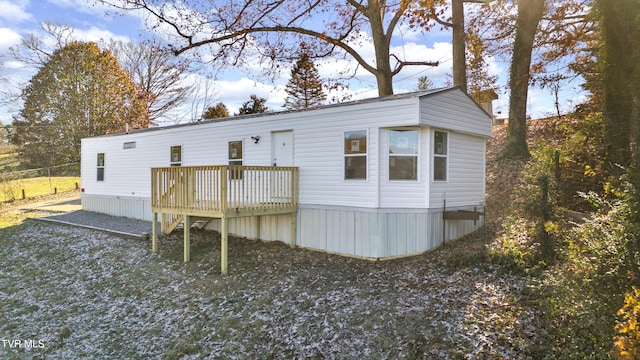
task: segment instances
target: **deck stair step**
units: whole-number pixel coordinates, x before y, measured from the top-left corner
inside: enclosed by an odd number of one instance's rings
[[[190,226],[192,227],[196,226],[195,227],[199,229],[203,229],[211,220],[214,220],[212,218],[204,217],[191,217],[190,220]]]
[[[172,232],[182,223],[184,219],[182,215],[178,215],[170,214],[169,215],[174,215],[170,217],[168,216],[167,215],[166,220],[164,215],[163,213],[162,231],[163,233],[168,235]]]

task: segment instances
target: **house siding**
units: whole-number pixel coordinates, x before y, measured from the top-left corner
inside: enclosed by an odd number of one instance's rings
[[[328,252],[368,258],[388,258],[420,253],[437,248],[445,241],[451,241],[478,229],[483,225],[483,221],[453,220],[443,221],[443,215],[441,210],[432,211],[423,209],[367,209],[347,207],[300,207],[298,225],[298,245],[305,248],[320,249]]]
[[[482,222],[464,221],[442,221],[443,199],[447,198],[447,209],[472,209],[484,206],[485,174],[485,138],[491,133],[491,122],[488,116],[459,90],[448,90],[422,96],[417,95],[324,108],[302,112],[277,113],[142,131],[82,140],[82,209],[116,215],[151,220],[150,191],[151,168],[169,166],[170,146],[182,145],[182,166],[228,164],[228,141],[243,140],[243,165],[272,165],[272,132],[291,131],[293,138],[293,166],[299,167],[299,210],[297,216],[297,244],[302,247],[367,258],[386,258],[423,252],[477,229]],[[414,181],[390,181],[388,151],[389,129],[409,127],[419,130],[418,179]],[[228,221],[229,232],[235,235],[266,240],[291,241],[291,215],[271,215],[259,217],[233,218]],[[367,180],[344,180],[344,131],[367,130]],[[433,182],[432,139],[434,129],[447,131],[449,135],[448,182]],[[97,181],[97,153],[105,153],[105,181]],[[208,223],[207,229],[220,230],[220,221],[215,219]],[[136,148],[123,149],[123,143],[136,141]],[[251,137],[260,136],[260,141],[255,144]]]
[[[228,164],[228,141],[243,140],[243,165],[271,166],[271,131],[292,130],[294,141],[294,153],[293,166],[300,166],[300,204],[337,205],[352,205],[366,207],[377,207],[379,159],[377,153],[378,127],[391,124],[402,126],[416,124],[415,103],[405,99],[396,103],[390,101],[385,107],[333,108],[328,111],[309,112],[303,119],[298,113],[280,115],[276,114],[251,119],[235,120],[122,135],[82,139],[82,171],[83,187],[87,195],[102,195],[150,197],[150,168],[169,166],[169,148],[176,145],[182,146],[182,166]],[[350,130],[368,130],[367,180],[344,180],[344,132]],[[105,153],[105,181],[96,181],[96,153]],[[136,141],[136,149],[123,149],[123,142]],[[250,136],[260,135],[261,140],[256,145]]]
[[[425,96],[420,99],[420,123],[424,125],[487,137],[492,137],[492,119],[481,107],[472,101],[467,95],[460,91],[449,90],[438,94],[438,96]]]
[[[431,186],[429,208],[443,208],[445,198],[447,208],[473,205],[480,207],[484,206],[486,186],[486,162],[485,158],[486,148],[486,139],[455,132],[448,132],[449,144],[447,181],[431,181]],[[430,173],[433,180],[433,165],[431,160]],[[430,149],[432,158],[433,156],[432,149]]]

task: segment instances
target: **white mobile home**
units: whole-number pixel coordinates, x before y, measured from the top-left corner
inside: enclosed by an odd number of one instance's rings
[[[170,212],[169,201],[184,201],[176,213],[195,216],[208,215],[194,210],[201,203],[214,209],[213,201],[236,210],[236,217],[227,212],[210,216],[216,218],[229,217],[229,221],[218,219],[209,222],[207,227],[251,238],[292,242],[301,247],[366,258],[387,258],[420,253],[438,246],[444,241],[458,238],[478,228],[482,221],[477,221],[485,203],[485,142],[492,134],[492,118],[459,88],[446,88],[324,106],[313,109],[241,116],[159,128],[152,128],[82,140],[82,205],[84,210],[150,220],[158,213]],[[189,174],[198,177],[177,193],[172,188]],[[239,208],[249,203],[262,204],[241,215]],[[268,211],[282,206],[276,198],[287,199],[279,212]],[[163,217],[164,222],[175,222],[175,218]],[[287,189],[278,194],[274,187]],[[280,182],[275,171],[281,171]]]

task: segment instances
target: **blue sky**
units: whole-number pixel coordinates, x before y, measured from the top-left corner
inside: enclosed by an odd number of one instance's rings
[[[74,36],[80,40],[95,41],[102,39],[111,39],[139,41],[151,35],[140,19],[132,14],[119,15],[110,8],[90,0],[0,0],[0,54],[6,55],[0,59],[3,63],[0,72],[9,82],[1,85],[16,89],[33,75],[36,70],[7,58],[7,48],[19,44],[20,38],[32,33],[44,39],[41,25],[45,20],[68,25],[74,29]],[[283,88],[289,78],[289,70],[285,69],[274,81],[256,75],[256,69],[229,70],[218,74],[214,80],[207,80],[198,74],[191,75],[186,81],[199,84],[200,91],[198,95],[175,114],[173,122],[186,122],[192,109],[200,107],[207,102],[224,102],[233,114],[252,93],[267,98],[269,108],[281,111],[285,96]],[[416,59],[441,62],[439,67],[408,67],[394,78],[394,88],[396,92],[413,91],[419,76],[427,75],[436,86],[443,86],[450,81],[451,59],[450,32],[438,30],[425,33],[405,28],[399,29],[393,41],[395,52],[407,54]],[[348,93],[353,100],[377,96],[375,77],[361,70],[349,84]],[[553,113],[553,97],[548,90],[531,89],[529,99],[529,112],[534,118]],[[577,84],[570,84],[562,94],[561,102],[564,110],[569,110],[580,98]],[[339,69],[350,64],[328,60],[316,63],[322,76],[330,77]],[[489,58],[491,72],[498,75],[504,88],[508,66]],[[508,112],[508,99],[504,90],[499,90],[499,100],[494,101],[494,111]],[[0,122],[9,123],[19,104],[12,106],[0,106]],[[361,53],[373,56],[372,46],[365,43],[360,48]]]

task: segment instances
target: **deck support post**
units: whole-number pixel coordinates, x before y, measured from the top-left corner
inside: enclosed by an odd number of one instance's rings
[[[224,215],[221,218],[221,274],[226,276],[228,265],[228,236],[227,219]]]
[[[190,260],[190,220],[191,220],[189,215],[184,215],[183,225],[184,231],[184,262],[189,262]]]
[[[158,214],[157,212],[153,212],[152,221],[152,250],[153,254],[158,252],[158,241],[157,226]]]
[[[292,213],[291,212],[290,233],[290,244],[291,248],[295,248],[296,246],[297,225],[297,213],[296,212]]]

